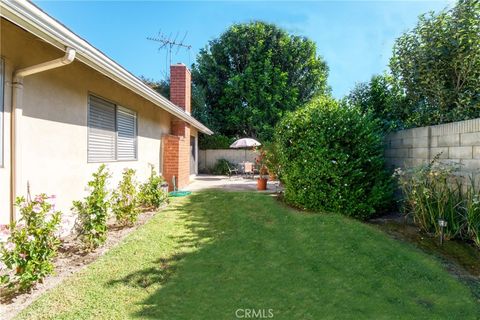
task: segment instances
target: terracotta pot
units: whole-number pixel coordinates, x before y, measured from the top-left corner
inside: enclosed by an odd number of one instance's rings
[[[269,179],[263,178],[258,178],[257,181],[257,190],[266,190],[267,188],[267,180]]]

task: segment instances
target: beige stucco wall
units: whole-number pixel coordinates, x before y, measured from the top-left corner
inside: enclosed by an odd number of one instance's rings
[[[3,133],[3,166],[0,166],[0,225],[7,223],[9,218],[9,205],[10,167],[10,163],[9,159],[10,155],[10,132],[9,128],[10,118],[11,94],[11,88],[7,80],[4,87],[4,102],[3,127],[3,132],[0,132],[0,139]],[[5,63],[5,74],[7,75],[12,73],[11,64]],[[0,36],[3,40],[3,31],[0,27]]]
[[[111,187],[117,184],[123,168],[136,168],[138,180],[144,180],[149,172],[149,164],[153,164],[161,173],[161,135],[170,133],[170,114],[78,61],[71,64],[60,68],[29,76],[24,79],[22,116],[20,120],[20,138],[22,142],[19,151],[20,155],[19,174],[21,183],[18,187],[18,193],[24,195],[29,182],[32,194],[44,193],[57,195],[57,208],[68,213],[73,200],[80,199],[86,195],[85,187],[92,174],[98,167],[98,163],[87,163],[87,101],[90,93],[107,99],[137,112],[138,122],[138,161],[111,162],[107,164],[113,174]],[[12,70],[61,57],[64,53],[6,21],[1,21],[1,54],[5,59],[7,68],[6,77],[6,84],[5,141],[8,148],[10,92]],[[9,168],[6,160],[6,167],[0,169],[0,224],[8,223],[8,202]],[[4,158],[9,159],[9,151],[7,147]],[[192,134],[198,134],[193,129]]]

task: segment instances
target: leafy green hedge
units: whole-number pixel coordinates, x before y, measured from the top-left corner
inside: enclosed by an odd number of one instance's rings
[[[222,135],[212,135],[210,136],[202,134],[199,139],[199,149],[203,150],[210,149],[228,149],[229,147],[235,140],[234,138],[230,138],[226,136]]]
[[[282,180],[285,186],[285,200],[289,203],[307,209],[331,211],[361,219],[367,219],[377,214],[389,206],[393,194],[392,179],[384,170],[383,139],[378,121],[369,116],[363,115],[357,109],[341,106],[332,98],[322,97],[314,100],[303,108],[286,115],[276,128],[276,140],[279,146],[279,156],[282,169]]]

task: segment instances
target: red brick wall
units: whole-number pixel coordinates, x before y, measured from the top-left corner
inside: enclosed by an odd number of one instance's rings
[[[189,131],[188,123],[187,125],[184,121],[176,119],[173,119],[171,122],[171,134],[182,137],[186,137],[188,135],[189,137],[189,132],[187,132],[187,130]]]
[[[182,120],[176,119],[171,120],[171,135],[167,135],[163,137],[163,144],[164,148],[163,155],[163,164],[164,162],[163,174],[169,185],[170,190],[173,190],[172,177],[176,177],[177,188],[180,189],[188,185],[190,177],[190,125]],[[171,65],[170,74],[170,100],[175,104],[183,109],[187,112],[191,112],[191,77],[190,72],[184,64]]]
[[[180,137],[171,135],[165,135],[162,137],[163,153],[163,176],[169,185],[169,190],[171,191],[173,190],[173,186],[172,179],[174,175],[178,180],[179,151],[179,147]]]
[[[176,105],[180,107],[190,114],[191,111],[191,75],[189,69],[185,65],[181,64],[177,64],[170,67],[170,100]]]
[[[173,184],[172,179],[175,175],[177,187],[179,190],[189,184],[190,176],[190,136],[182,137],[175,135],[165,135],[162,137],[163,149],[163,175],[169,186],[169,190],[173,191]],[[186,130],[190,133],[190,129],[187,124]]]
[[[178,182],[179,188],[182,188],[190,183],[190,146],[189,139],[190,141],[190,136],[180,138],[179,149],[179,161]]]
[[[190,125],[180,120],[172,120],[171,126],[172,134],[181,138],[179,142],[178,157],[178,170],[177,174],[178,178],[178,188],[184,187],[189,183],[190,175]]]

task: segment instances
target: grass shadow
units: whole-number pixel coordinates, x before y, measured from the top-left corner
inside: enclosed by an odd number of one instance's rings
[[[191,252],[200,248],[208,242],[212,240],[212,233],[208,221],[203,219],[201,215],[198,215],[198,211],[192,209],[192,204],[199,201],[205,201],[205,196],[201,193],[195,193],[186,198],[175,200],[172,206],[168,207],[163,210],[163,214],[174,212],[180,220],[188,224],[187,232],[182,234],[167,237],[176,244],[173,249],[173,254],[161,257],[151,262],[152,266],[141,270],[137,270],[123,277],[111,280],[106,283],[106,286],[114,287],[120,284],[129,287],[147,289],[155,285],[165,285],[175,274],[179,266],[183,261]]]
[[[127,276],[120,279],[113,280],[106,282],[110,286],[114,286],[118,284],[122,284],[130,287],[134,287],[147,289],[153,285],[158,284],[165,284],[171,277],[175,272],[177,268],[177,263],[182,260],[185,256],[185,254],[176,254],[169,258],[161,258],[155,261],[156,267],[152,267],[148,268],[132,273]]]
[[[361,223],[335,215],[301,214],[277,203],[274,197],[266,194],[243,192],[223,192],[211,190],[193,194],[179,206],[172,208],[187,231],[170,239],[176,243],[175,251],[184,254],[165,260],[157,260],[158,266],[133,273],[119,280],[130,285],[149,288],[154,284],[161,284],[148,297],[139,303],[132,317],[146,319],[218,319],[235,318],[235,312],[240,309],[255,309],[265,313],[272,309],[276,319],[316,319],[326,317],[352,318],[362,313],[370,318],[401,317],[406,314],[419,318],[446,317],[472,318],[478,310],[468,290],[452,278],[431,258],[387,237],[383,233]]]

